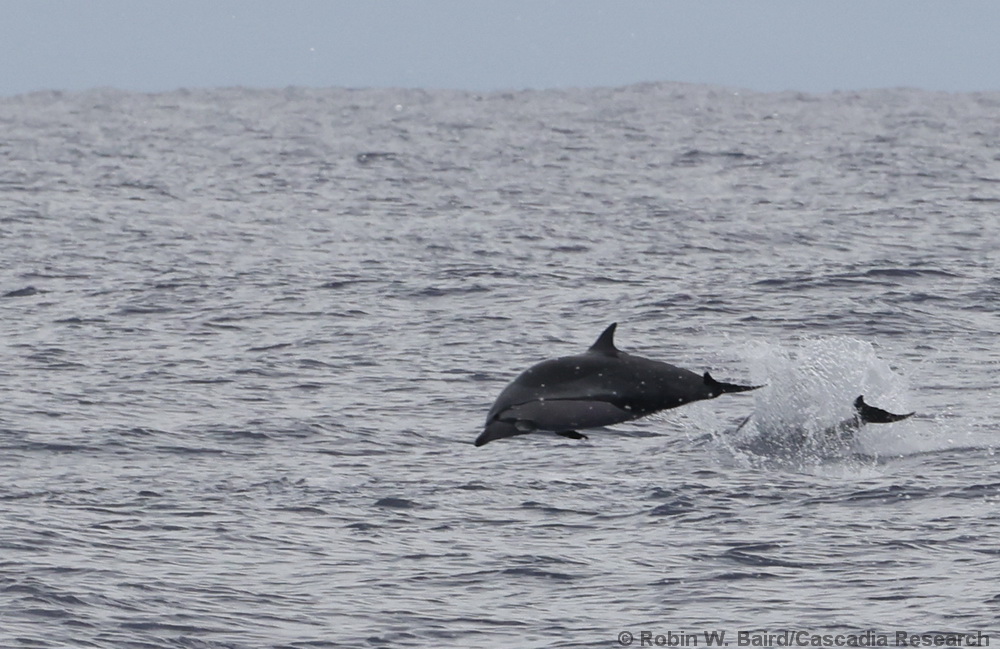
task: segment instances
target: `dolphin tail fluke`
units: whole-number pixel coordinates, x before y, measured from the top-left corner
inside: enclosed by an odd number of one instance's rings
[[[748,386],[728,383],[717,381],[706,371],[704,377],[705,385],[711,389],[715,396],[727,393],[734,393],[748,391],[757,389],[764,386]]]
[[[862,394],[854,401],[854,407],[861,421],[865,423],[890,423],[900,421],[908,418],[915,414],[914,412],[903,414],[895,414],[870,405],[866,404]]]

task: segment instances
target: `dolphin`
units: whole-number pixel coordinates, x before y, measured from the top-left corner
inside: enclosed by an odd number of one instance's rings
[[[814,439],[805,431],[797,431],[779,436],[765,433],[754,439],[751,446],[773,451],[791,448],[800,449],[810,448],[823,454],[833,454],[849,447],[853,442],[855,433],[868,424],[882,424],[903,421],[916,413],[896,414],[868,404],[864,401],[864,395],[859,395],[853,403],[854,415],[820,431]],[[752,414],[745,418],[733,432],[734,436],[753,418]],[[739,446],[748,446],[745,442]]]
[[[854,415],[822,431],[822,437],[842,437],[852,434],[866,424],[873,423],[891,423],[901,421],[913,416],[915,412],[904,414],[895,414],[868,404],[864,401],[864,395],[859,395],[853,403]],[[752,414],[745,418],[733,432],[737,433],[753,418]]]
[[[488,413],[484,430],[474,442],[477,447],[495,440],[539,431],[550,432],[572,439],[587,439],[576,430],[606,426],[632,420],[695,401],[714,398],[722,394],[752,390],[762,386],[744,386],[717,381],[707,373],[701,375],[666,363],[628,354],[615,348],[614,337],[617,323],[611,323],[585,353],[544,361],[526,370],[503,390]]]

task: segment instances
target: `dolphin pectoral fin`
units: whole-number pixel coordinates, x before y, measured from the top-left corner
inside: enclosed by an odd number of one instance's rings
[[[890,423],[900,421],[908,418],[915,414],[914,412],[903,414],[895,414],[879,408],[866,404],[862,395],[855,400],[854,405],[855,410],[858,416],[863,423]]]
[[[570,431],[560,431],[556,432],[557,435],[565,437],[571,439],[579,440],[584,439],[589,439],[588,436],[578,432],[579,431],[568,430]]]
[[[755,386],[747,386],[722,382],[716,380],[706,371],[703,376],[705,384],[708,387],[715,393],[713,396],[717,396],[721,394],[741,392],[754,390],[764,386],[759,385]]]

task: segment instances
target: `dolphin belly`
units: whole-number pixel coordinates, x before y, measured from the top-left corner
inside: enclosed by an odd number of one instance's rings
[[[611,425],[635,418],[635,414],[605,401],[570,399],[540,399],[511,407],[501,413],[500,418],[504,420],[514,420],[519,427],[545,431],[557,432],[579,428],[591,428]]]

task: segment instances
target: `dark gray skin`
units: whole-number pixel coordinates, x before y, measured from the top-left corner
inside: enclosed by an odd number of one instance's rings
[[[613,322],[586,353],[542,362],[528,369],[503,390],[488,414],[484,432],[474,441],[477,447],[495,440],[538,431],[552,432],[573,439],[586,439],[578,430],[606,426],[632,420],[698,400],[714,398],[722,394],[752,390],[761,386],[745,386],[719,382],[706,373],[702,375],[665,363],[631,355],[615,348],[613,339],[616,326]]]

